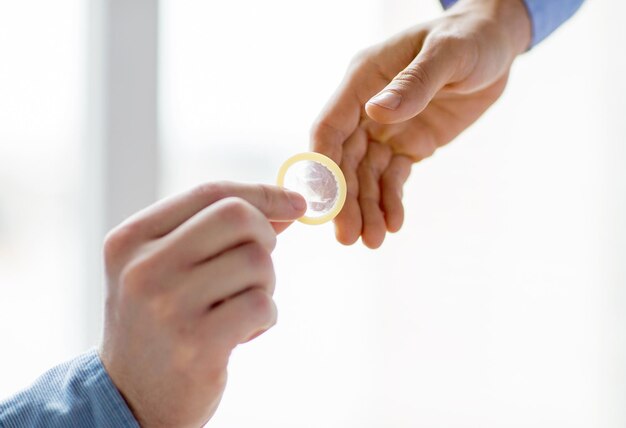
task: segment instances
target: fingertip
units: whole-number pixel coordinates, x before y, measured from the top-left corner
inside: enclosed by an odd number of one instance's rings
[[[365,211],[367,217],[364,221],[364,224],[362,236],[362,241],[368,248],[373,249],[379,248],[382,244],[385,238],[386,230],[386,224],[382,214],[379,210],[375,212],[371,208],[370,211]]]
[[[374,103],[370,100],[365,106],[365,110],[368,116],[373,120],[378,123],[383,124],[392,124],[397,123],[403,121],[403,118],[398,118],[398,113],[394,110],[390,110],[379,105]]]
[[[257,338],[265,333],[275,326],[277,322],[277,318],[275,314],[274,321],[268,326],[260,329],[256,332],[251,335],[247,338],[242,341],[242,345],[243,344],[247,343]]]
[[[282,233],[294,223],[293,221],[287,221],[283,222],[272,222],[272,226],[274,230],[277,235]]]
[[[268,328],[264,328],[266,329],[262,329],[253,334],[249,337],[243,340],[242,344],[248,343],[249,342],[255,339],[260,336],[268,330],[270,329]]]
[[[391,111],[395,111],[399,108],[402,103],[403,97],[402,93],[396,90],[390,89],[386,89],[381,92],[369,100],[368,104],[380,107],[386,110]]]
[[[345,231],[347,230],[340,228],[336,223],[335,228],[335,233],[337,241],[341,244],[346,246],[350,246],[354,244],[358,239],[360,235],[350,232]]]
[[[343,209],[335,219],[335,234],[337,239],[341,244],[349,246],[354,244],[358,239],[362,231],[362,222],[360,208],[356,200],[352,199],[347,199]]]
[[[385,230],[383,229],[374,231],[370,230],[365,232],[362,236],[361,239],[364,245],[370,249],[374,250],[380,248],[384,241],[385,237]]]
[[[401,229],[404,219],[404,209],[401,201],[399,197],[393,196],[388,196],[385,194],[383,198],[383,207],[385,211],[384,214],[387,231],[391,233],[396,233]]]
[[[360,227],[358,228],[351,225],[347,222],[343,221],[335,221],[335,232],[336,238],[341,245],[350,246],[356,243],[361,233]]]
[[[294,191],[289,190],[285,189],[285,191],[288,197],[289,201],[295,212],[298,216],[294,218],[302,217],[306,211],[307,207],[307,203],[304,197],[300,194]]]
[[[404,216],[397,215],[393,215],[395,216],[390,216],[386,218],[387,226],[387,231],[391,233],[397,233],[402,227],[404,218],[402,217]]]
[[[364,211],[367,218],[364,219],[364,224],[362,236],[361,238],[364,245],[371,249],[376,249],[381,246],[385,238],[386,230],[386,226],[382,212],[379,211],[381,210],[375,211],[371,208],[368,210]]]

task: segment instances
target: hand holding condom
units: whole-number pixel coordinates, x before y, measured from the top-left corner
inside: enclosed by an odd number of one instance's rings
[[[347,189],[345,179],[341,169],[329,158],[319,153],[309,152],[295,155],[288,159],[279,169],[277,185],[301,194],[307,202],[307,210],[304,216],[298,220],[303,223],[313,225],[322,224],[332,220],[339,214],[345,202]]]

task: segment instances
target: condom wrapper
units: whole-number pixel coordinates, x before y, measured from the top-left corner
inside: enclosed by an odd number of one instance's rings
[[[304,216],[298,220],[303,223],[313,225],[326,223],[336,217],[343,207],[345,202],[347,189],[344,175],[336,163],[329,158],[321,154],[313,152],[309,152],[294,155],[286,161],[279,170],[277,182],[278,185],[301,194],[307,202],[307,210]]]

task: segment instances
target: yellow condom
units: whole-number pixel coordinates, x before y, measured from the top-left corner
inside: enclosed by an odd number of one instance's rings
[[[335,162],[320,153],[308,152],[295,155],[287,160],[279,170],[277,182],[280,186],[299,193],[304,197],[307,203],[307,210],[304,216],[298,220],[303,223],[314,225],[327,222],[336,217],[343,207],[346,197],[346,182],[342,172]]]

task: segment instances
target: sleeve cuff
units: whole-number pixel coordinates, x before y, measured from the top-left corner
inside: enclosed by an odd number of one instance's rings
[[[584,0],[571,0],[567,1],[545,0],[524,0],[532,23],[532,40],[531,45],[535,46],[546,38],[572,16],[579,8]]]
[[[531,43],[531,47],[535,46],[546,38],[573,15],[585,0],[524,0],[531,22],[532,32]],[[443,7],[447,9],[457,2],[457,0],[441,0]]]
[[[92,390],[91,399],[95,410],[99,413],[97,419],[103,420],[110,419],[112,426],[121,427],[139,427],[137,422],[124,399],[108,374],[95,348],[86,354],[87,361],[84,367],[85,375],[84,387],[88,390]]]
[[[36,380],[31,386],[5,401],[0,402],[0,426],[5,428],[30,427],[81,427],[86,426],[104,428],[138,428],[139,425],[106,371],[96,350],[94,349],[72,360],[55,367]]]

